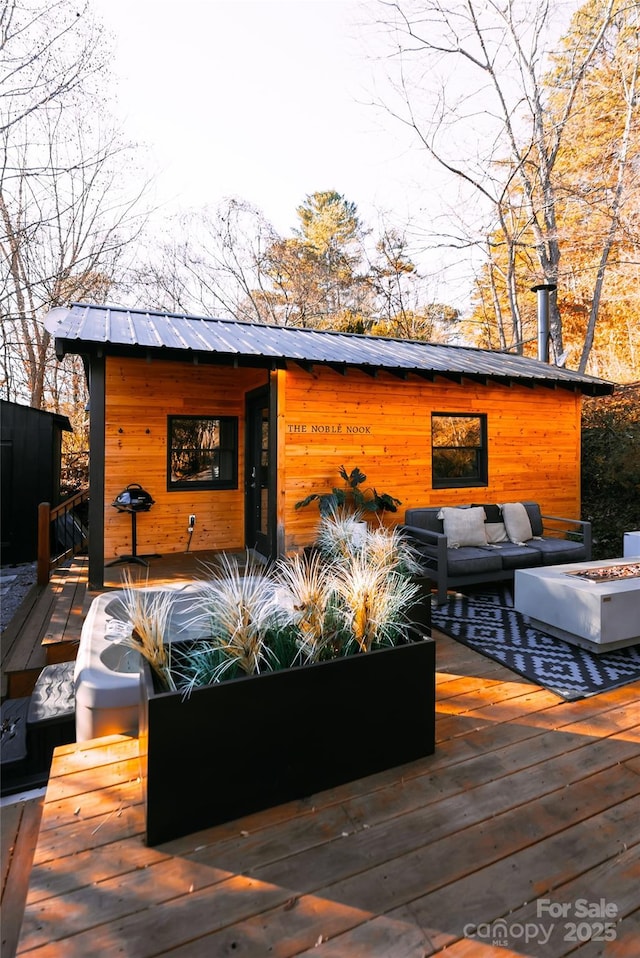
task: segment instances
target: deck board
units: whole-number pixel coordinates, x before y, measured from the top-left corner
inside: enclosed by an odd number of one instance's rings
[[[14,698],[31,695],[39,672],[45,665],[73,660],[76,654],[85,610],[87,558],[78,556],[52,572],[50,582],[46,587],[34,586],[21,605],[17,613],[2,634],[2,696]]]
[[[46,657],[41,641],[45,625],[49,620],[55,599],[53,591],[34,586],[27,595],[6,629],[1,633],[2,689],[2,697],[17,698],[30,695],[40,670],[46,665]]]
[[[86,584],[88,565],[88,558],[79,556],[55,572],[59,583],[59,591],[42,639],[48,665],[72,660],[76,655],[83,622],[86,613],[84,603],[86,595]]]
[[[474,659],[466,654],[456,663],[457,644],[442,636],[437,643],[452,670],[448,679],[439,660],[437,746],[432,757],[149,849],[143,845],[143,818],[135,739],[119,738],[57,749],[45,803],[18,954],[79,956],[114,952],[138,958],[167,954],[181,958],[233,954],[245,955],[419,958],[433,954],[478,955],[479,943],[464,934],[465,926],[500,921],[535,921],[536,898],[547,897],[554,901],[599,900],[605,886],[620,915],[610,953],[584,943],[575,954],[625,954],[637,932],[640,903],[640,835],[637,830],[640,789],[640,682],[578,702],[566,703],[498,667],[485,682],[473,674]],[[529,944],[527,955],[566,955],[578,948],[557,931],[546,945]],[[495,949],[483,942],[483,957]],[[495,954],[510,954],[501,943]]]
[[[3,958],[12,956],[16,950],[27,893],[34,854],[36,848],[43,805],[43,795],[38,797],[22,799],[3,806],[1,811],[2,831],[2,894],[1,898],[2,918],[1,928],[2,944],[1,951]]]
[[[118,953],[129,958],[209,958],[213,955],[342,958],[423,958],[429,955],[467,956],[635,956],[640,933],[640,681],[581,701],[566,702],[445,636],[437,635],[437,693],[436,752],[423,759],[149,849],[144,844],[144,818],[136,739],[116,737],[57,748],[44,804],[17,953],[38,958]],[[523,943],[511,930],[541,922],[536,913],[541,897],[555,902],[598,901],[603,895],[619,909],[611,943],[568,941],[561,922],[547,941]],[[93,597],[69,586],[56,628],[71,637]],[[154,577],[188,575],[191,555],[151,569]],[[472,928],[500,930],[502,921],[511,936],[507,941],[472,936]],[[122,570],[111,568],[109,586],[118,586]],[[176,784],[176,800],[189,803]]]

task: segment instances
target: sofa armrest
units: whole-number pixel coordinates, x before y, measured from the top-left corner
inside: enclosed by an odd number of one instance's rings
[[[437,548],[440,542],[443,541],[445,550],[447,546],[447,537],[442,533],[432,531],[416,526],[403,524],[399,527],[402,532],[409,537],[417,541]]]
[[[442,604],[446,601],[447,587],[448,565],[447,555],[448,541],[445,534],[410,525],[401,525],[401,530],[419,549],[421,545],[427,547],[428,552],[421,552],[421,558],[425,566],[425,572],[437,585],[437,598],[438,604]]]
[[[439,568],[446,574],[447,566],[447,558],[448,540],[445,534],[410,525],[404,525],[400,527],[405,535],[418,546],[423,545],[429,548],[429,557],[436,562]]]
[[[586,521],[563,517],[547,515],[541,515],[543,522],[546,520],[556,523],[562,523],[564,527],[554,527],[550,529],[544,528],[544,533],[559,536],[561,533],[564,537],[568,533],[573,536],[576,536],[582,539],[585,549],[587,561],[591,560],[592,550],[592,527],[590,521]]]

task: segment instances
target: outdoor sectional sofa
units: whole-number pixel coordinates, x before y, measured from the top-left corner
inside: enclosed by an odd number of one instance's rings
[[[475,504],[453,507],[435,506],[407,509],[402,529],[416,549],[425,567],[425,575],[437,584],[437,604],[445,603],[448,588],[493,581],[513,579],[515,570],[591,560],[591,524],[585,521],[542,515],[539,503],[527,501],[522,503],[488,504]]]

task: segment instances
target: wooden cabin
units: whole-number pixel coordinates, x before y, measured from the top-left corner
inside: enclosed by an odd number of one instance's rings
[[[247,547],[270,557],[300,548],[312,542],[319,515],[315,504],[296,510],[296,503],[309,494],[341,485],[338,469],[361,468],[369,485],[402,501],[397,513],[384,513],[385,523],[403,522],[405,508],[427,505],[526,499],[538,501],[546,514],[580,517],[581,396],[612,393],[612,384],[532,359],[471,348],[136,310],[77,304],[52,310],[45,321],[60,357],[68,353],[83,355],[89,378],[91,428],[89,585],[101,588],[104,562],[131,552],[133,535],[129,516],[111,505],[125,486],[137,482],[154,498],[153,506],[137,518],[137,554],[165,554],[205,549],[238,550]]]

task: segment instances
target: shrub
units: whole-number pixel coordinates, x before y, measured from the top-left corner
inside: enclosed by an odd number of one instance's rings
[[[593,559],[613,558],[622,555],[623,533],[640,528],[640,384],[619,387],[612,396],[586,399],[583,405],[582,436],[582,515],[593,523]]]

